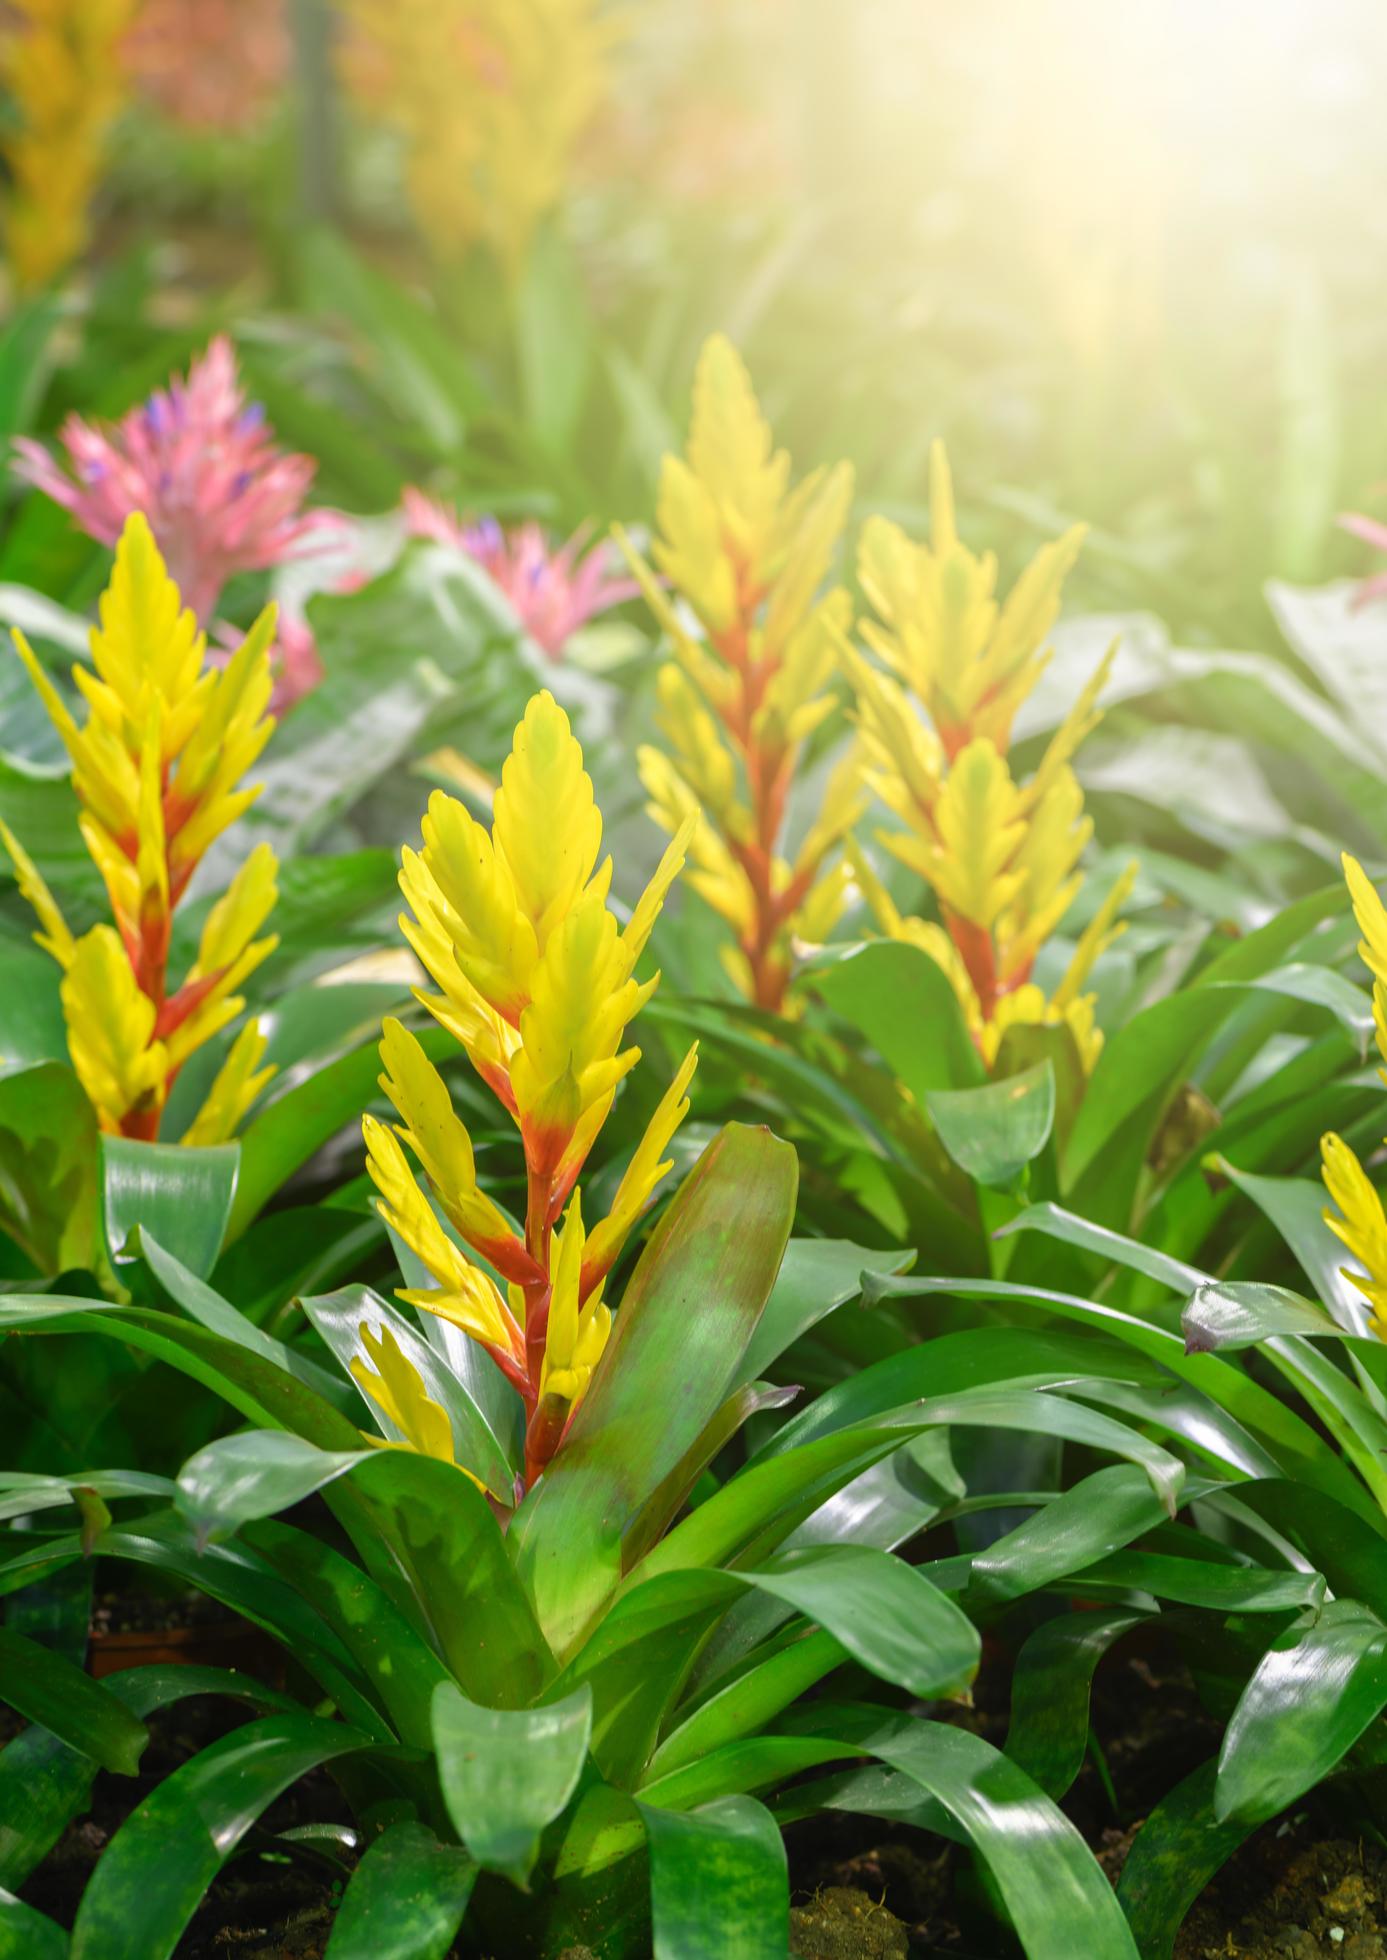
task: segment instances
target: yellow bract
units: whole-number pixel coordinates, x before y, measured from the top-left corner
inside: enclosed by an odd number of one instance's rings
[[[1096,703],[1114,658],[1111,649],[1050,742],[1032,778],[1016,781],[1007,754],[1013,718],[1050,658],[1044,642],[1058,614],[1062,583],[1082,540],[1081,527],[1041,550],[1002,603],[996,595],[996,560],[971,553],[958,539],[951,481],[943,449],[936,443],[931,460],[931,535],[929,545],[913,543],[896,525],[875,517],[864,527],[858,562],[863,588],[876,614],[861,630],[886,671],[843,642],[841,659],[855,690],[866,781],[902,824],[876,833],[883,846],[925,880],[939,905],[940,924],[903,918],[861,855],[854,858],[859,883],[883,931],[921,946],[945,968],[989,1066],[1009,1026],[1064,1024],[1071,1029],[1084,1067],[1091,1069],[1102,1046],[1090,996],[1079,992],[1100,953],[1121,929],[1115,915],[1131,889],[1135,866],[1120,879],[1082,939],[1061,985],[1049,1000],[1030,977],[1036,958],[1071,906],[1083,883],[1078,864],[1093,832],[1070,758],[1099,717]]]
[[[8,259],[18,286],[37,287],[75,261],[87,244],[89,207],[100,180],[108,131],[125,97],[125,76],[120,44],[135,14],[136,0],[13,0],[11,11],[20,17],[17,29],[6,34],[0,66],[18,121],[2,144],[13,180],[7,220]]]
[[[739,354],[720,334],[707,341],[698,363],[686,456],[664,459],[658,501],[657,566],[697,620],[701,638],[690,632],[665,588],[620,532],[619,539],[676,657],[659,675],[657,719],[666,748],[642,747],[637,760],[651,816],[670,832],[695,819],[690,883],[731,928],[737,943],[723,951],[738,989],[763,1008],[783,1009],[796,938],[823,938],[840,914],[846,891],[837,852],[864,804],[855,765],[837,772],[817,819],[792,858],[782,846],[788,799],[806,741],[836,709],[828,688],[852,608],[844,590],[821,593],[846,522],[854,482],[848,465],[813,472],[792,489],[789,456],[777,449]]]
[[[391,1329],[384,1324],[377,1331],[364,1321],[358,1331],[365,1354],[350,1361],[349,1370],[361,1390],[400,1433],[406,1447],[449,1463],[455,1461],[451,1423],[445,1409],[429,1397],[422,1377],[401,1349]]]
[[[524,1222],[512,1222],[479,1187],[472,1141],[421,1041],[393,1019],[383,1025],[381,1084],[400,1118],[394,1133],[368,1115],[363,1126],[379,1210],[436,1281],[401,1297],[458,1325],[486,1348],[526,1400],[531,1440],[530,1473],[541,1470],[590,1378],[610,1324],[599,1289],[670,1163],[660,1159],[688,1106],[684,1097],[696,1060],[692,1050],[653,1116],[607,1216],[586,1239],[575,1182],[612,1103],[617,1083],[639,1060],[639,1049],[622,1045],[627,1027],[658,982],[636,980],[634,971],[683,858],[694,824],[684,822],[622,929],[608,902],[612,862],[598,863],[603,828],[581,752],[563,709],[545,691],[530,701],[501,774],[490,831],[453,799],[436,791],[422,827],[422,850],[402,853],[401,888],[411,910],[400,926],[439,991],[416,997],[456,1040],[521,1131],[529,1197]],[[400,1140],[411,1150],[439,1208],[458,1235],[508,1286],[507,1293],[448,1236],[410,1168]]]
[[[267,845],[257,846],[206,917],[196,960],[179,987],[169,988],[167,970],[172,915],[205,849],[256,795],[239,784],[274,727],[267,713],[275,613],[270,607],[223,670],[206,665],[204,637],[178,597],[143,515],[127,521],[91,641],[93,666],[73,670],[88,713],[80,726],[21,634],[15,646],[70,756],[82,838],[103,879],[115,923],[75,940],[34,863],[3,824],[0,837],[41,927],[35,938],[65,971],[62,994],[74,1066],[105,1130],[155,1138],[169,1089],[187,1058],[236,1019],[246,1004],[236,990],[276,946],[275,936],[256,937],[277,900],[276,859]],[[259,1069],[265,1039],[248,1027],[234,1044],[184,1140],[207,1144],[229,1136],[272,1071]]]
[[[1381,1339],[1387,1339],[1387,1220],[1381,1200],[1351,1147],[1332,1132],[1321,1139],[1322,1177],[1331,1205],[1322,1216],[1364,1271],[1342,1269],[1370,1304],[1372,1330]],[[1345,854],[1342,861],[1355,918],[1362,936],[1358,951],[1374,977],[1373,998],[1377,1046],[1382,1059],[1387,1063],[1387,911],[1374,885],[1355,858]]]
[[[360,94],[402,133],[406,147],[406,184],[418,223],[439,255],[456,255],[486,241],[513,272],[519,269],[536,226],[561,198],[573,150],[606,89],[608,57],[616,32],[612,16],[594,0],[349,0],[363,43]]]

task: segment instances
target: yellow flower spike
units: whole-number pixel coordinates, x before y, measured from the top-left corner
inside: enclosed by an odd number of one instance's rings
[[[540,951],[567,917],[593,874],[601,844],[602,824],[579,745],[562,708],[547,690],[533,697],[515,734],[512,751],[502,768],[500,785],[495,798],[492,838],[498,858],[508,867],[518,904],[531,923]]]
[[[1321,1139],[1322,1177],[1331,1205],[1321,1216],[1364,1271],[1360,1273],[1346,1267],[1341,1269],[1368,1301],[1372,1309],[1372,1329],[1379,1339],[1387,1339],[1387,1218],[1381,1200],[1351,1148],[1332,1132]]]
[[[661,1159],[689,1109],[687,1092],[698,1062],[698,1043],[693,1043],[655,1111],[619,1185],[610,1210],[587,1239],[582,1260],[579,1299],[584,1301],[614,1265],[634,1224],[650,1202],[658,1185],[672,1168],[672,1161]]]
[[[553,1239],[551,1294],[539,1394],[542,1402],[548,1395],[574,1406],[581,1400],[609,1336],[611,1316],[598,1291],[582,1303],[581,1292],[585,1245],[580,1195],[575,1189],[562,1229]]]
[[[624,1044],[627,1029],[659,981],[634,972],[699,824],[697,808],[674,813],[675,833],[623,930],[608,902],[612,861],[598,865],[602,822],[568,718],[546,692],[530,703],[501,776],[491,833],[434,797],[421,852],[403,852],[401,887],[412,911],[400,926],[441,993],[417,997],[457,1040],[520,1132],[528,1178],[523,1235],[478,1187],[474,1148],[441,1076],[416,1038],[395,1020],[383,1024],[381,1084],[400,1117],[398,1136],[368,1115],[362,1127],[381,1213],[438,1282],[436,1289],[403,1293],[403,1300],[449,1319],[485,1346],[520,1393],[526,1410],[525,1483],[543,1474],[601,1349],[610,1317],[597,1299],[601,1275],[584,1269],[582,1212],[575,1198],[561,1229],[559,1220],[623,1078],[639,1061],[639,1048]],[[685,1112],[691,1058],[660,1110],[594,1241],[596,1258],[611,1263],[668,1166],[659,1157]],[[507,1282],[506,1294],[448,1238],[411,1169],[403,1146],[412,1150],[439,1206],[459,1235]]]
[[[380,1052],[384,1070],[379,1082],[402,1120],[398,1131],[413,1151],[451,1223],[475,1250],[509,1277],[523,1282],[534,1279],[537,1269],[502,1212],[478,1187],[473,1149],[466,1127],[455,1113],[445,1083],[414,1036],[393,1016],[384,1021]]]
[[[1378,982],[1387,984],[1387,910],[1375,886],[1356,859],[1345,852],[1341,861],[1353,908],[1355,919],[1362,937],[1358,948],[1359,954]]]
[[[163,1044],[155,1038],[156,1008],[140,989],[119,936],[109,925],[97,925],[77,942],[60,987],[73,1067],[97,1115],[101,1128],[109,1133],[139,1133],[145,1118],[162,1104],[168,1061]]]
[[[364,1321],[358,1329],[364,1355],[352,1358],[348,1369],[362,1391],[414,1451],[450,1463],[455,1461],[451,1421],[443,1407],[429,1397],[423,1378],[401,1349],[391,1329],[383,1324],[377,1332]]]
[[[73,670],[88,716],[80,728],[21,634],[15,647],[70,756],[82,838],[101,875],[118,933],[105,926],[75,944],[32,862],[10,853],[43,930],[38,939],[66,971],[62,994],[73,1062],[104,1127],[138,1139],[155,1140],[172,1082],[190,1054],[234,1020],[245,1004],[234,991],[278,942],[254,937],[276,900],[275,860],[265,845],[256,850],[208,917],[196,962],[180,984],[171,985],[168,964],[173,914],[204,851],[256,794],[238,785],[274,726],[267,713],[274,614],[269,608],[224,670],[205,666],[205,640],[170,579],[145,518],[136,512],[125,524],[91,641],[93,666]],[[203,1140],[243,1114],[267,1077],[257,1069],[264,1046],[248,1035],[234,1046],[187,1140]]]
[[[830,915],[843,880],[834,862],[840,839],[819,828],[813,848],[792,852],[783,840],[789,797],[804,744],[837,709],[828,687],[851,607],[845,592],[820,595],[846,520],[854,480],[848,465],[812,472],[792,489],[790,459],[776,445],[740,356],[723,335],[708,340],[697,363],[687,453],[662,462],[653,556],[673,593],[665,592],[621,531],[617,538],[679,663],[660,677],[660,722],[667,750],[643,750],[638,761],[652,816],[673,832],[700,808],[704,821],[691,836],[692,886],[734,930],[737,944],[719,950],[735,985],[761,1008],[785,1012],[797,934],[806,919]],[[810,902],[821,879],[829,888],[816,905]]]
[[[4,822],[0,819],[0,840],[13,865],[19,890],[33,911],[41,929],[33,935],[35,942],[65,970],[70,966],[77,943],[66,922],[56,901],[33,861]]]
[[[186,1145],[211,1145],[230,1141],[258,1095],[275,1074],[274,1066],[259,1067],[268,1041],[257,1020],[250,1020],[242,1027],[231,1046],[197,1114],[179,1141]]]
[[[840,660],[856,694],[866,784],[899,819],[902,829],[877,833],[884,847],[924,878],[939,904],[943,924],[887,918],[880,901],[858,877],[887,933],[929,949],[950,976],[982,1056],[991,1066],[1007,1026],[1066,1024],[1088,1069],[1102,1047],[1090,996],[1080,996],[1077,986],[1114,932],[1114,910],[1131,889],[1127,880],[1095,935],[1085,940],[1081,969],[1050,1002],[1030,978],[1035,960],[1075,899],[1082,883],[1079,861],[1093,834],[1071,758],[1101,716],[1097,702],[1111,670],[1115,646],[1105,657],[1056,731],[1030,781],[1015,781],[1007,757],[1013,719],[1050,658],[1046,640],[1058,617],[1062,586],[1083,542],[1081,525],[1041,548],[999,606],[995,558],[974,555],[960,539],[947,457],[938,443],[931,453],[931,536],[918,545],[885,518],[871,518],[862,531],[858,573],[875,617],[863,622],[862,634],[880,669],[844,642]]]
[[[79,257],[87,242],[90,204],[100,181],[108,134],[127,91],[121,45],[135,14],[135,0],[14,0],[0,57],[7,94],[16,113],[3,145],[11,179],[7,232],[8,256],[16,282],[23,289],[39,288]]]

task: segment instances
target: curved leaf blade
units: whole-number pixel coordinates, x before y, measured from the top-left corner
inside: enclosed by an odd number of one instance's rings
[[[719,1960],[784,1960],[789,1939],[789,1894],[786,1858],[780,1834],[770,1813],[750,1796],[728,1796],[692,1812],[680,1813],[639,1805],[649,1841],[654,1960],[689,1960],[689,1955],[717,1953]]]
[[[576,1789],[586,1760],[592,1725],[592,1694],[586,1686],[557,1702],[534,1708],[505,1710],[483,1707],[467,1699],[451,1682],[440,1683],[433,1696],[433,1734],[444,1801],[453,1824],[478,1866],[501,1873],[526,1890],[544,1828],[562,1813]]]
[[[333,1924],[323,1960],[445,1960],[461,1923],[476,1879],[477,1866],[467,1852],[441,1842],[421,1823],[404,1821],[387,1829],[367,1851],[352,1875]]]

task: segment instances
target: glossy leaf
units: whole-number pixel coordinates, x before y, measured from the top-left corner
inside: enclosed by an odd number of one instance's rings
[[[810,967],[809,982],[835,1014],[860,1032],[922,1107],[931,1091],[965,1089],[985,1082],[985,1071],[962,1016],[955,991],[940,967],[924,951],[900,942],[872,941],[860,945],[834,949]]]
[[[1045,1622],[1029,1635],[1016,1659],[1011,1686],[1011,1712],[1004,1753],[1024,1770],[1047,1795],[1057,1800],[1065,1795],[1082,1769],[1087,1752],[1090,1692],[1094,1672],[1102,1659],[1123,1635],[1146,1620],[1144,1614],[1123,1610],[1113,1612],[1066,1614]]]
[[[129,1777],[138,1773],[139,1759],[149,1738],[146,1727],[129,1709],[69,1660],[6,1626],[0,1626],[0,1699],[31,1720],[42,1724],[61,1740],[86,1754],[103,1768]]]
[[[1319,1179],[1260,1176],[1243,1171],[1223,1156],[1214,1156],[1211,1167],[1228,1178],[1253,1201],[1283,1237],[1304,1270],[1316,1298],[1325,1303],[1344,1331],[1369,1336],[1369,1312],[1366,1300],[1343,1271],[1347,1256],[1344,1246],[1325,1221],[1326,1193]]]
[[[582,1774],[592,1727],[592,1697],[587,1687],[546,1706],[508,1710],[483,1707],[467,1699],[454,1685],[444,1682],[434,1691],[433,1730],[440,1782],[450,1818],[476,1862],[526,1888],[538,1854],[540,1833],[566,1808]]]
[[[376,1331],[387,1326],[404,1355],[422,1378],[427,1394],[447,1412],[452,1429],[455,1460],[484,1481],[493,1494],[508,1504],[512,1501],[516,1468],[508,1456],[505,1441],[436,1347],[429,1343],[405,1316],[368,1287],[350,1286],[332,1294],[305,1298],[301,1303],[308,1318],[347,1373],[355,1359],[373,1366],[360,1337],[363,1324]],[[403,1440],[403,1434],[353,1380],[359,1401],[369,1413],[372,1428],[396,1441]]]
[[[225,1235],[240,1165],[240,1144],[232,1143],[197,1148],[169,1143],[143,1143],[109,1135],[101,1140],[106,1230],[111,1253],[118,1262],[131,1256],[130,1240],[143,1227],[197,1277],[205,1278],[215,1263]]]
[[[175,1503],[204,1545],[213,1535],[227,1535],[244,1523],[289,1509],[366,1459],[370,1451],[326,1452],[297,1436],[283,1431],[249,1431],[216,1440],[192,1457],[179,1473]]]
[[[78,1269],[98,1270],[104,1254],[99,1197],[99,1133],[94,1112],[72,1069],[63,1062],[45,1061],[0,1073],[0,1231],[16,1241],[40,1272],[51,1274]],[[12,1035],[7,1016],[2,1045],[6,1058],[13,1059]]]
[[[68,1934],[58,1923],[6,1891],[0,1889],[0,1960],[65,1960],[69,1952]]]
[[[478,1867],[464,1850],[442,1843],[422,1823],[404,1822],[390,1826],[367,1850],[349,1882],[333,1924],[323,1960],[446,1960],[465,1912]]]
[[[1006,1601],[1076,1573],[1163,1523],[1168,1513],[1146,1476],[1132,1465],[1109,1466],[1084,1478],[973,1557],[969,1589],[982,1601]]]
[[[649,1495],[672,1471],[711,1421],[737,1380],[740,1363],[780,1267],[794,1212],[798,1170],[794,1150],[764,1130],[728,1125],[704,1153],[655,1228],[625,1293],[606,1352],[558,1455],[515,1518],[510,1550],[555,1651],[570,1649],[620,1578],[623,1536]]]
[[[737,1372],[739,1386],[765,1375],[795,1341],[829,1314],[862,1294],[863,1272],[896,1274],[910,1266],[915,1255],[910,1252],[884,1252],[840,1240],[791,1239],[766,1306],[749,1342]]]
[[[1055,1113],[1055,1077],[1048,1060],[1014,1076],[969,1089],[931,1091],[925,1105],[943,1147],[954,1162],[977,1183],[996,1189],[1012,1190],[1027,1165],[1043,1150],[1051,1135]]]
[[[1285,1334],[1316,1338],[1342,1337],[1343,1329],[1322,1308],[1285,1288],[1256,1282],[1223,1282],[1202,1285],[1193,1293],[1180,1318],[1189,1353],[1242,1349]]]
[[[1293,1627],[1275,1641],[1246,1686],[1231,1719],[1220,1750],[1214,1805],[1216,1819],[1255,1824],[1288,1807],[1330,1771],[1387,1704],[1387,1624],[1353,1599],[1327,1602],[1312,1623]]]
[[[301,1776],[327,1762],[362,1748],[365,1739],[341,1724],[297,1714],[265,1717],[209,1746],[159,1784],[112,1836],[87,1886],[73,1928],[70,1960],[167,1960],[211,1881],[268,1805]]]
[[[1212,1806],[1217,1764],[1209,1760],[1184,1779],[1154,1807],[1135,1837],[1117,1891],[1143,1960],[1170,1960],[1178,1930],[1195,1900],[1224,1863],[1256,1828],[1251,1822],[1217,1820]]]
[[[730,1796],[692,1812],[676,1813],[645,1805],[640,1806],[650,1845],[650,1878],[653,1921],[653,1960],[690,1960],[690,1956],[716,1953],[720,1960],[783,1960],[789,1945],[789,1893],[785,1853],[778,1828],[764,1807],[748,1796]]]

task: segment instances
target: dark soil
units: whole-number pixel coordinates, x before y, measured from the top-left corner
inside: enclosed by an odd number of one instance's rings
[[[1282,1823],[1266,1828],[1234,1858],[1192,1908],[1176,1944],[1176,1960],[1318,1960],[1318,1956],[1338,1956],[1338,1960],[1387,1960],[1387,1854],[1370,1844],[1341,1840],[1305,1842],[1304,1832]]]

